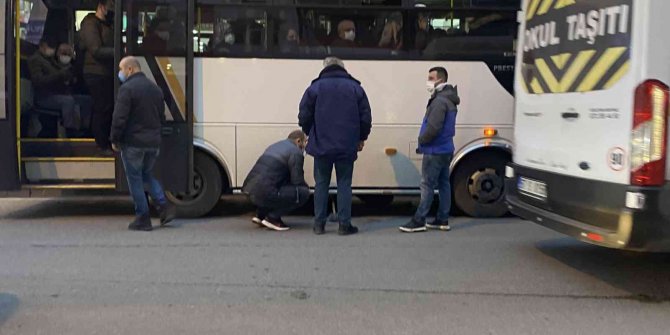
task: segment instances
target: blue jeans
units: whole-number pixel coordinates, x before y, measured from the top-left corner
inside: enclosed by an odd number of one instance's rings
[[[434,155],[424,154],[422,165],[421,198],[420,203],[414,217],[414,221],[418,223],[425,223],[427,215],[428,215],[434,198],[434,192],[436,188],[439,190],[439,207],[436,219],[439,222],[444,222],[448,220],[451,206],[451,192],[449,168],[451,163],[452,158],[452,154]]]
[[[314,162],[314,169],[315,187],[314,198],[315,224],[325,224],[329,215],[328,206],[329,191],[333,166],[335,167],[337,180],[337,204],[338,218],[341,225],[351,225],[352,191],[352,181],[354,165],[354,161],[343,160],[334,162],[330,160],[315,157]]]
[[[166,204],[166,200],[164,192],[159,182],[152,176],[152,170],[159,154],[159,148],[141,148],[126,146],[122,146],[121,155],[128,182],[129,189],[135,205],[135,210],[137,217],[142,216],[149,215],[149,208],[145,193],[145,185],[147,186],[149,193],[152,198],[158,205],[162,206]]]

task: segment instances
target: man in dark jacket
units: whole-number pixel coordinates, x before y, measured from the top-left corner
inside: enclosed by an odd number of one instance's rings
[[[62,123],[67,132],[68,137],[77,137],[83,129],[89,127],[85,122],[88,118],[91,104],[90,97],[81,95],[74,95],[72,88],[76,79],[69,63],[62,53],[69,46],[65,44],[60,46],[52,40],[41,40],[38,51],[29,58],[28,65],[31,80],[34,91],[34,102],[37,107],[48,109],[59,110],[61,114]],[[58,47],[58,54],[55,48]]]
[[[323,234],[328,214],[328,197],[333,166],[335,167],[337,178],[337,203],[340,235],[356,234],[359,230],[351,224],[352,179],[354,163],[357,158],[357,152],[362,150],[371,130],[372,123],[371,110],[367,96],[359,81],[347,73],[341,60],[334,57],[325,58],[324,68],[318,77],[305,92],[300,104],[299,123],[304,132],[309,135],[307,153],[314,157],[314,175],[316,183],[314,197],[315,215],[314,234]]]
[[[114,42],[113,38],[114,10],[114,0],[98,0],[96,12],[88,15],[82,20],[80,34],[81,47],[84,51],[84,66],[83,70],[84,80],[93,98],[93,111],[91,121],[91,129],[97,144],[104,152],[109,153],[110,146],[109,137],[114,101]]]
[[[145,196],[144,185],[148,185],[151,197],[159,206],[161,225],[167,224],[175,217],[174,207],[167,202],[161,185],[152,175],[152,170],[158,156],[161,142],[161,127],[165,119],[163,94],[159,87],[149,80],[141,71],[140,65],[137,59],[133,57],[127,57],[120,61],[118,78],[123,83],[119,89],[113,119],[110,140],[115,151],[120,151],[126,174],[130,192],[135,203],[136,219],[129,225],[129,229],[148,231],[152,230],[148,204]]]
[[[243,191],[250,196],[251,201],[258,207],[257,215],[251,220],[255,223],[277,231],[284,231],[290,229],[282,220],[282,216],[304,205],[309,197],[309,189],[304,179],[304,172],[303,168],[304,158],[303,153],[306,142],[306,134],[298,130],[291,133],[288,138],[269,146],[258,160],[245,180],[243,186]]]
[[[451,202],[450,171],[449,170],[454,150],[453,138],[455,134],[455,127],[457,111],[457,106],[460,102],[456,88],[447,84],[448,74],[445,68],[440,67],[430,68],[427,88],[431,95],[420,132],[418,152],[423,154],[421,190],[421,200],[413,219],[399,229],[404,232],[420,232],[428,229],[451,230],[448,221]],[[437,187],[439,191],[439,207],[436,220],[430,224],[426,224],[426,218],[430,210],[434,196],[434,191]]]

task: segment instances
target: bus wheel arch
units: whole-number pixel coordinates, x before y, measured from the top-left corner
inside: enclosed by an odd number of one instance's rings
[[[222,194],[230,192],[230,176],[225,166],[211,153],[206,149],[196,146],[194,149],[194,168],[193,192],[189,194],[174,194],[166,191],[167,199],[176,206],[178,217],[193,218],[201,217],[211,212],[218,203]]]
[[[471,151],[461,157],[453,164],[451,177],[453,202],[460,211],[472,217],[500,217],[509,213],[504,201],[504,175],[505,167],[512,157],[511,151],[502,145],[493,147],[482,147]]]

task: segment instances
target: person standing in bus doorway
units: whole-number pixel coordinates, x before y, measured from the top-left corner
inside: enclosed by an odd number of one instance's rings
[[[418,142],[419,146],[417,152],[423,154],[421,188],[421,200],[414,217],[406,224],[398,228],[403,232],[425,232],[428,228],[449,231],[450,227],[448,221],[451,203],[450,171],[449,170],[454,150],[453,138],[455,134],[455,127],[457,111],[457,107],[460,102],[456,88],[447,84],[448,74],[444,67],[436,67],[429,70],[427,89],[431,95],[420,131]],[[439,207],[436,220],[430,224],[426,224],[426,218],[430,210],[434,197],[434,191],[437,187],[439,191]]]
[[[304,179],[304,151],[307,139],[305,133],[299,129],[290,133],[287,139],[278,142],[268,147],[258,160],[243,183],[243,192],[249,195],[252,202],[258,207],[257,214],[251,221],[257,224],[278,231],[285,231],[291,229],[281,220],[283,216],[304,205],[309,200],[310,190]]]
[[[83,72],[86,85],[93,99],[93,111],[91,121],[91,131],[99,148],[106,154],[111,155],[111,149],[109,139],[114,100],[114,43],[113,39],[114,11],[114,0],[97,0],[97,11],[88,15],[84,18],[81,24],[80,36],[81,46],[84,52],[84,65]]]
[[[310,136],[306,150],[314,159],[314,177],[316,182],[314,200],[315,218],[314,233],[318,235],[325,233],[325,226],[328,215],[328,199],[332,171],[335,166],[337,181],[337,202],[340,236],[358,233],[358,228],[351,224],[352,180],[354,165],[358,152],[362,151],[365,143],[371,131],[372,123],[371,110],[367,96],[359,81],[352,77],[346,70],[342,61],[334,57],[329,57],[324,60],[324,68],[319,75],[306,90],[300,103],[299,123],[303,131]]]
[[[159,207],[161,227],[175,218],[175,207],[168,203],[161,185],[152,175],[153,168],[158,156],[161,142],[161,130],[162,124],[165,120],[164,109],[164,100],[162,90],[142,73],[139,61],[133,57],[126,57],[120,61],[118,77],[122,84],[118,92],[117,100],[113,116],[110,138],[114,151],[120,152],[127,178],[129,189],[135,204],[136,219],[128,226],[130,230],[151,231],[152,227],[144,185],[148,185],[149,194]]]

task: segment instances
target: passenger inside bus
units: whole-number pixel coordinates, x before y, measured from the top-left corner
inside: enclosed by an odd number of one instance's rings
[[[90,119],[92,102],[89,96],[75,94],[74,89],[77,79],[70,64],[73,56],[73,51],[71,46],[67,44],[58,45],[54,40],[43,39],[40,43],[38,52],[34,53],[28,60],[28,66],[34,95],[34,105],[38,108],[59,111],[62,124],[68,137],[82,137],[88,129],[88,123]]]
[[[336,47],[351,48],[359,46],[356,41],[356,30],[355,23],[351,20],[346,19],[339,22],[337,30],[337,39],[331,43],[331,47]]]
[[[145,53],[156,55],[162,55],[166,53],[168,48],[168,41],[170,38],[170,21],[163,19],[155,18],[148,26],[146,35],[143,39],[142,44],[142,48]]]

